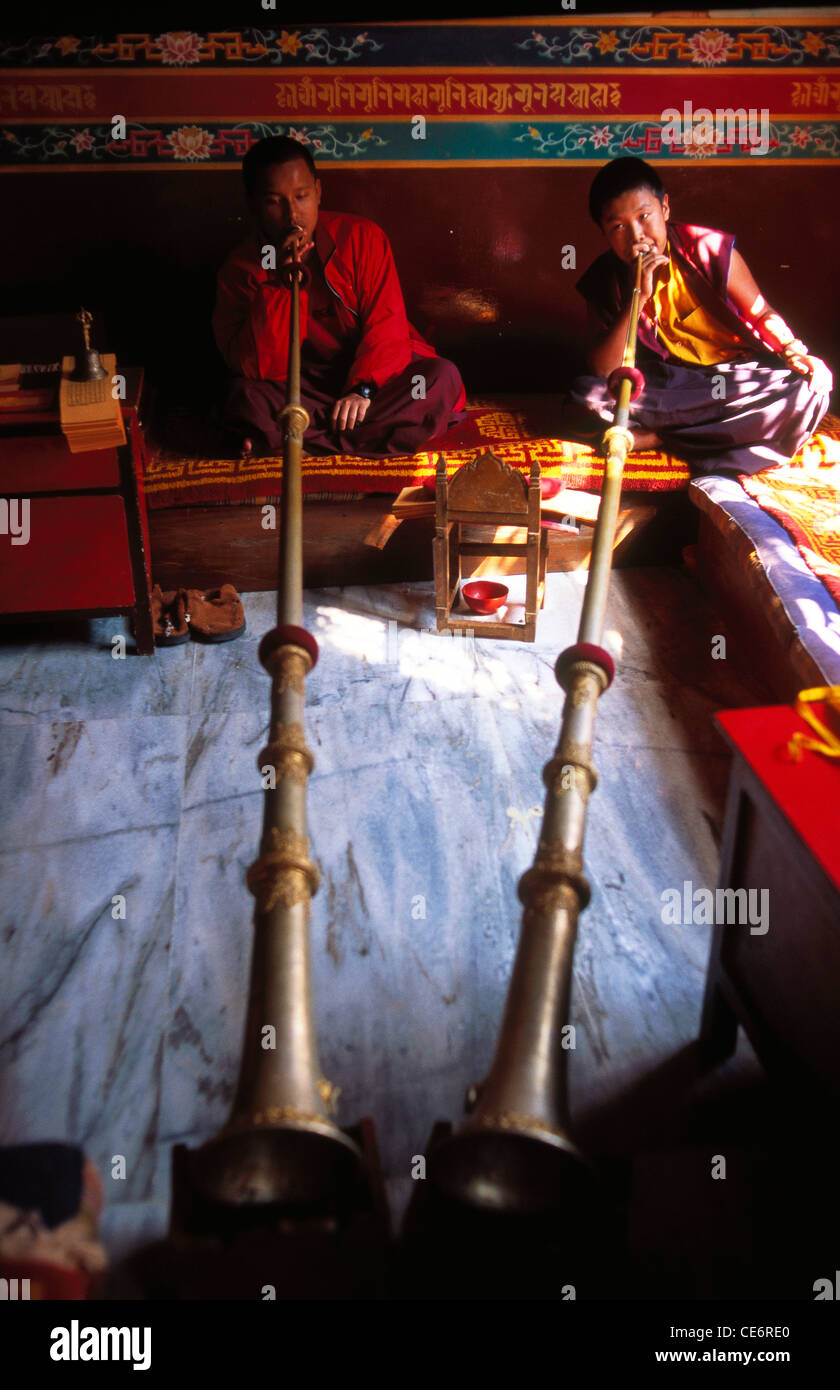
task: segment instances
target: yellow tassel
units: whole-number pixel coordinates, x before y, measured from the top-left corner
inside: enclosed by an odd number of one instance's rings
[[[795,705],[796,712],[806,721],[819,737],[815,739],[802,732],[794,733],[788,745],[788,750],[793,760],[799,761],[805,748],[812,750],[830,758],[840,758],[840,737],[824,725],[810,707],[811,703],[824,701],[840,712],[840,685],[831,687],[811,688],[799,692]]]

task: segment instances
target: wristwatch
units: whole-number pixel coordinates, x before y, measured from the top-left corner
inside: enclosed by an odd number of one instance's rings
[[[362,381],[357,383],[352,387],[353,392],[363,397],[368,400],[371,400],[376,391],[376,384],[372,381]]]
[[[794,338],[786,343],[781,349],[781,354],[785,359],[795,356],[800,356],[805,357],[809,355],[809,350],[805,344],[800,340]]]

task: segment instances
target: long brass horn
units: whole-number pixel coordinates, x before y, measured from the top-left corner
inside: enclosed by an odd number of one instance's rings
[[[443,1193],[473,1207],[525,1215],[566,1205],[588,1183],[588,1166],[570,1135],[567,1098],[568,1020],[578,916],[588,903],[591,891],[583,872],[583,848],[588,800],[598,780],[591,756],[597,700],[612,681],[615,665],[602,643],[615,529],[626,455],[634,441],[628,427],[630,401],[643,389],[644,379],[634,364],[643,260],[639,256],[622,365],[611,374],[608,385],[616,401],[614,422],[603,435],[607,449],[604,481],[577,641],[559,655],[554,674],[566,693],[558,745],[542,776],[548,790],[535,862],[519,881],[518,892],[523,908],[520,936],[494,1059],[471,1116],[458,1131],[434,1147],[428,1157],[429,1176]]]
[[[253,951],[243,1053],[235,1101],[226,1126],[192,1155],[192,1173],[198,1189],[212,1200],[237,1206],[263,1204],[307,1206],[338,1198],[357,1182],[363,1160],[357,1147],[331,1117],[338,1092],[320,1075],[311,991],[309,926],[311,900],[319,885],[319,874],[309,855],[306,816],[306,789],[314,761],[304,737],[305,680],[318,658],[316,639],[302,626],[303,600],[301,451],[309,417],[300,400],[299,286],[307,273],[297,254],[288,268],[291,308],[287,402],[280,418],[284,432],[277,624],[261,641],[258,657],[272,678],[270,741],[257,760],[260,771],[274,770],[265,791],[263,825],[259,856],[247,873],[247,883],[256,900]]]

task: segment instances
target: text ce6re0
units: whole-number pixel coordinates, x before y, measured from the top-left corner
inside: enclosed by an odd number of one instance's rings
[[[702,1340],[713,1337],[722,1338],[729,1338],[737,1335],[746,1339],[759,1338],[786,1338],[791,1334],[788,1326],[743,1326],[739,1329],[726,1325],[722,1325],[715,1328],[687,1328],[670,1326],[670,1336],[674,1338],[686,1338]]]

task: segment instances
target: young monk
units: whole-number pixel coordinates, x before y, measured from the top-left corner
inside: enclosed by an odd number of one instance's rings
[[[621,363],[635,278],[636,254],[643,253],[637,362],[645,377],[645,389],[629,409],[635,449],[662,447],[685,460],[699,472],[733,471],[751,473],[788,460],[812,433],[827,408],[833,378],[826,364],[811,353],[764,298],[730,233],[671,221],[669,198],[655,169],[638,158],[615,158],[597,173],[590,191],[590,212],[610,246],[587,270],[576,286],[588,303],[589,348],[588,362],[595,376],[578,378],[570,394],[573,405],[606,423],[612,420],[615,406],[604,379]]]
[[[290,292],[283,270],[297,254],[310,275],[300,292],[301,402],[311,417],[304,444],[306,452],[377,457],[414,452],[447,427],[464,407],[464,388],[456,366],[438,356],[409,323],[388,239],[379,227],[364,218],[320,210],[321,183],[309,150],[289,137],[271,137],[252,145],[243,161],[243,173],[253,227],[249,236],[231,253],[219,272],[213,326],[217,346],[234,376],[222,408],[222,422],[239,452],[264,454],[283,447],[278,417],[284,406],[289,344]],[[276,270],[262,269],[264,246],[276,248]]]

